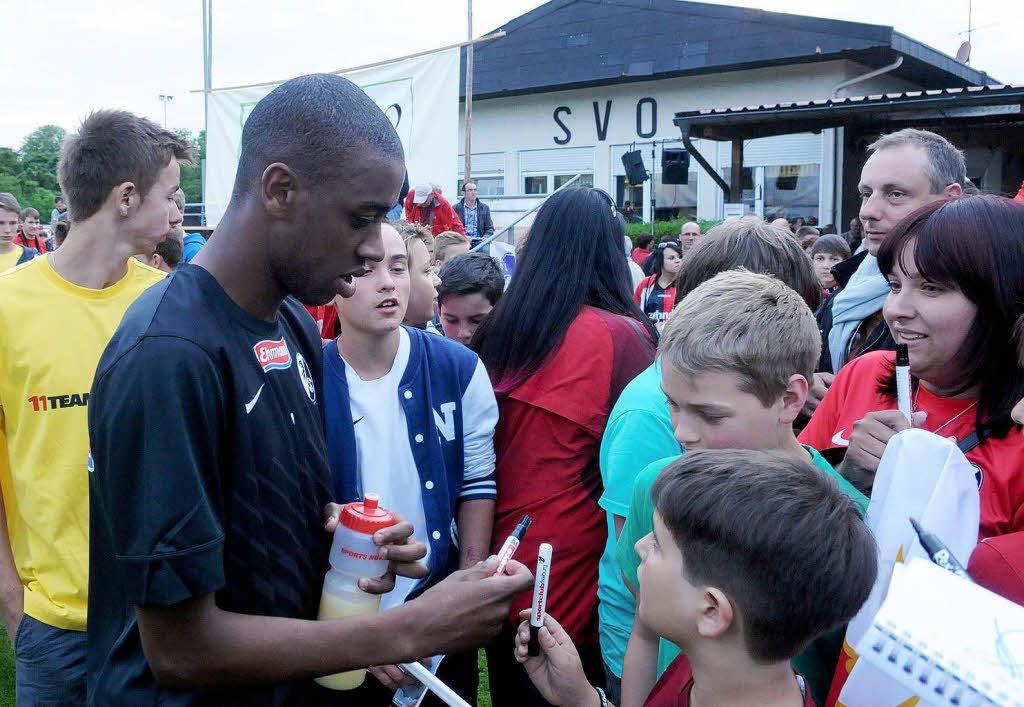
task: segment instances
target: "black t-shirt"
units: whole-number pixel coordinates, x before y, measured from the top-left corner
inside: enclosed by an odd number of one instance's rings
[[[312,318],[296,300],[285,301],[274,324],[254,318],[237,306],[208,272],[197,266],[183,266],[171,278],[147,290],[129,309],[99,363],[88,409],[93,471],[90,476],[90,567],[88,637],[89,704],[94,705],[254,705],[315,704],[330,696],[332,704],[344,704],[344,698],[308,682],[201,693],[171,689],[156,682],[143,653],[133,605],[170,605],[214,592],[218,607],[237,613],[314,619],[317,613],[324,572],[328,569],[330,535],[323,530],[322,511],[331,494],[323,430],[321,341]]]

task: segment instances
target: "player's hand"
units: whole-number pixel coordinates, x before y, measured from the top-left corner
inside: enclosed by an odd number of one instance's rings
[[[850,442],[843,461],[842,472],[859,488],[870,488],[873,483],[874,477],[889,440],[896,434],[911,427],[903,413],[898,410],[883,410],[869,413],[862,419],[854,423],[850,436]],[[913,417],[913,427],[921,427],[926,420],[927,412],[914,412]]]
[[[597,693],[587,679],[578,653],[571,639],[557,621],[545,613],[544,625],[539,632],[540,656],[528,656],[530,630],[528,620],[531,612],[528,608],[520,613],[521,623],[516,634],[514,652],[516,660],[523,664],[531,681],[546,700],[553,705],[585,706],[591,704],[599,704]]]
[[[813,374],[812,384],[809,390],[802,413],[809,419],[812,415],[821,402],[830,387],[834,381],[836,375],[826,372],[819,372]]]
[[[386,665],[369,668],[368,671],[386,688],[390,690],[397,690],[409,685],[419,683],[416,679],[404,671],[398,665]]]
[[[380,549],[380,555],[389,560],[388,570],[379,578],[359,578],[359,587],[364,591],[375,594],[385,594],[394,588],[396,575],[419,579],[426,577],[429,573],[428,567],[418,561],[426,557],[427,549],[424,544],[412,539],[413,526],[399,514],[393,513],[397,523],[374,533],[373,541]],[[333,533],[337,527],[343,506],[331,503],[324,508],[325,522],[325,531]]]
[[[451,654],[482,646],[494,636],[508,619],[509,607],[514,596],[529,589],[533,582],[533,574],[522,564],[513,560],[509,562],[503,575],[493,576],[499,562],[495,555],[471,568],[455,572],[414,600],[393,610],[415,612],[414,620],[410,622],[417,634],[415,640],[419,655]]]

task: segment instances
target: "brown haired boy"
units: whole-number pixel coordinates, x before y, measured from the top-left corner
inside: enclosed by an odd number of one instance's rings
[[[172,133],[125,111],[104,110],[91,114],[64,144],[58,166],[59,180],[74,217],[73,236],[58,250],[0,276],[0,420],[0,482],[6,522],[0,525],[0,610],[9,637],[16,637],[17,699],[20,704],[86,703],[86,626],[89,544],[89,483],[90,449],[85,409],[99,358],[127,308],[140,293],[166,275],[136,261],[132,255],[151,252],[181,216],[170,199],[178,186],[179,162],[191,160],[191,147]]]
[[[642,560],[639,570],[638,621],[683,649],[642,703],[647,707],[686,707],[690,705],[755,704],[769,706],[814,705],[809,688],[788,662],[817,636],[848,621],[868,598],[877,572],[875,543],[855,504],[832,480],[805,461],[784,453],[748,450],[708,450],[691,452],[666,467],[650,491],[655,504],[652,532],[637,542],[636,549]],[[529,629],[524,621],[517,636],[516,655],[539,690],[552,704],[600,707],[607,702],[601,692],[588,684],[575,649],[555,619],[547,616],[539,637],[542,655],[528,658]],[[808,539],[814,537],[815,553],[807,552]]]
[[[35,257],[37,252],[19,243],[17,234],[19,222],[20,205],[15,197],[9,193],[3,191],[0,195],[0,273]]]

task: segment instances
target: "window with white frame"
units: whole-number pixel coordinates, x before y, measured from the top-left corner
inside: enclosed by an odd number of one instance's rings
[[[505,152],[489,152],[487,153],[472,153],[471,173],[471,180],[477,185],[479,197],[500,196],[505,195]],[[458,178],[458,194],[460,198],[464,180],[465,154],[459,154],[457,170]]]
[[[593,170],[594,156],[592,146],[579,148],[560,148],[520,151],[519,157],[522,191],[524,195],[542,195],[551,193],[571,181],[577,175],[581,176],[572,185],[593,186]]]

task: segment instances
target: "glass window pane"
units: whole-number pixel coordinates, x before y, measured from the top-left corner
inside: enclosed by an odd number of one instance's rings
[[[481,177],[474,180],[477,184],[479,197],[492,196],[499,196],[504,194],[504,178],[493,176],[491,177]]]
[[[548,194],[547,176],[528,176],[524,178],[524,194],[530,195],[533,194]]]
[[[654,179],[655,199],[655,220],[659,221],[687,217],[695,217],[697,205],[697,186],[698,176],[696,171],[689,171],[688,184],[662,184],[662,176],[660,172],[655,173]]]
[[[791,219],[801,216],[807,219],[811,217],[817,218],[819,214],[819,202],[820,166],[816,164],[765,166],[764,171],[764,218],[769,221],[779,217]]]
[[[573,186],[582,186],[593,187],[593,174],[581,174],[579,179],[573,183]],[[575,174],[554,175],[554,188],[557,189],[559,188],[576,176]]]

